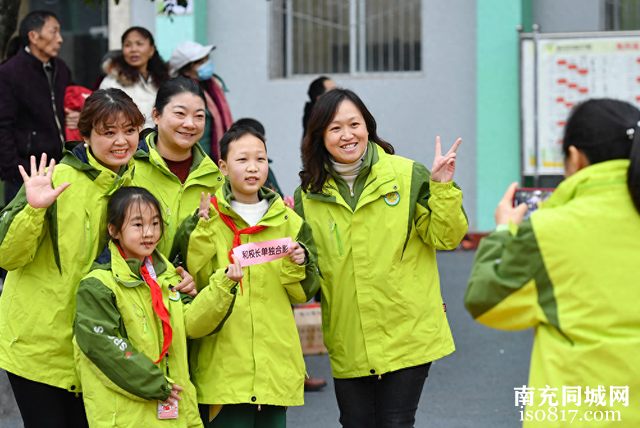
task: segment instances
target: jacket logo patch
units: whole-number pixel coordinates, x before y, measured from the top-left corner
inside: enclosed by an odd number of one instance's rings
[[[126,353],[126,358],[128,358],[128,359],[133,357],[133,353],[128,351]]]
[[[173,288],[169,290],[169,299],[173,301],[178,301],[180,298],[180,292]]]
[[[390,192],[384,196],[384,200],[387,205],[392,206],[393,206],[397,205],[400,201],[400,196],[398,192]]]

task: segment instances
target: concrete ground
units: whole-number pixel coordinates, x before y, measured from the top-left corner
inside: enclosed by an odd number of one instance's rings
[[[520,332],[507,332],[490,329],[473,321],[464,307],[463,299],[474,255],[474,252],[439,252],[438,259],[444,301],[447,305],[447,312],[457,349],[454,353],[434,363],[424,388],[416,418],[416,428],[508,428],[520,426],[518,409],[514,405],[514,387],[526,385],[533,337],[532,330]],[[329,360],[326,355],[305,357],[310,376],[326,378],[329,384],[323,391],[305,394],[305,405],[288,409],[288,426],[295,428],[327,428],[340,427],[338,420],[339,414],[334,394]],[[23,428],[5,373],[0,370],[0,428]]]

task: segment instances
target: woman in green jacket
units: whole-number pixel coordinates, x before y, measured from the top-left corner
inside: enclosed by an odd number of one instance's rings
[[[0,300],[0,367],[6,370],[26,427],[81,427],[87,424],[82,401],[77,395],[81,390],[73,359],[72,326],[75,313],[76,291],[81,278],[87,274],[93,261],[106,242],[106,227],[103,220],[107,202],[115,190],[130,183],[133,170],[133,157],[138,141],[138,130],[144,122],[144,118],[128,95],[117,89],[98,90],[87,98],[80,117],[78,126],[85,145],[69,145],[61,162],[54,170],[55,162],[51,161],[49,169],[45,172],[46,156],[42,157],[39,168],[31,157],[31,177],[20,167],[25,183],[15,199],[0,214],[0,265],[9,271]]]
[[[78,287],[76,315],[74,326],[77,368],[83,385],[83,397],[91,427],[174,427],[203,427],[198,412],[195,388],[189,379],[186,338],[204,337],[219,328],[228,316],[235,301],[237,284],[244,274],[238,258],[210,276],[210,284],[194,299],[175,290],[181,278],[175,268],[155,249],[164,229],[160,203],[147,190],[137,187],[126,187],[115,192],[108,205],[106,222],[112,240]]]
[[[517,183],[511,185],[495,212],[497,228],[479,244],[465,300],[467,308],[476,320],[491,327],[508,330],[536,328],[528,385],[520,388],[518,405],[528,407],[518,411],[524,426],[561,427],[568,421],[587,428],[594,419],[601,426],[640,426],[640,407],[633,405],[640,400],[640,316],[640,279],[635,268],[640,256],[640,111],[629,103],[607,99],[588,100],[577,106],[567,121],[562,149],[565,156],[565,179],[538,211],[523,221],[527,208],[525,203],[513,209],[512,202]]]
[[[198,208],[202,192],[213,194],[225,183],[223,177],[215,163],[208,157],[198,142],[202,137],[205,126],[206,100],[201,87],[193,80],[183,77],[168,79],[159,89],[153,111],[153,120],[156,125],[156,130],[148,134],[140,143],[135,157],[136,173],[134,177],[135,184],[148,190],[161,202],[167,223],[167,229],[157,249],[166,257],[170,256],[175,233],[182,222]],[[202,287],[208,283],[208,277],[203,279]]]
[[[308,132],[303,143],[303,169],[300,174],[302,185],[295,192],[295,211],[311,225],[317,246],[322,295],[323,335],[330,355],[341,424],[346,427],[412,427],[418,403],[431,362],[453,352],[454,345],[442,301],[436,262],[436,249],[450,250],[458,246],[469,226],[462,205],[462,191],[452,182],[459,139],[445,156],[441,156],[439,137],[436,141],[436,155],[431,174],[422,164],[394,155],[393,146],[378,137],[375,120],[357,95],[346,89],[333,89],[319,98],[311,115]]]

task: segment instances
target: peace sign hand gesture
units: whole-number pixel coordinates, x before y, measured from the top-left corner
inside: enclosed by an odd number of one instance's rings
[[[446,155],[442,157],[441,150],[440,136],[436,137],[436,148],[435,157],[431,173],[431,180],[435,182],[446,183],[452,181],[455,170],[455,166],[456,152],[462,140],[461,138],[457,139],[452,148],[448,151]]]
[[[24,180],[27,200],[28,204],[34,208],[48,208],[71,183],[64,183],[54,189],[51,178],[53,174],[55,165],[55,159],[51,160],[48,171],[46,171],[47,154],[42,154],[40,164],[38,169],[36,169],[36,161],[35,156],[30,156],[31,166],[31,178],[20,164],[18,168]]]

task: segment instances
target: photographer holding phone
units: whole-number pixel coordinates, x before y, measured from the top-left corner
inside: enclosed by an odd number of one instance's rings
[[[511,185],[495,211],[496,230],[480,242],[465,299],[466,307],[476,320],[491,327],[508,330],[536,327],[528,388],[535,391],[536,401],[528,404],[538,418],[540,409],[548,416],[563,415],[565,387],[579,388],[577,399],[568,409],[577,408],[583,399],[582,408],[591,406],[589,391],[600,390],[605,394],[604,404],[600,399],[597,410],[610,412],[618,420],[626,420],[626,426],[640,426],[640,407],[628,405],[640,398],[640,310],[640,277],[634,269],[640,257],[640,110],[625,102],[607,99],[588,100],[577,106],[567,121],[562,147],[565,157],[565,179],[540,209],[523,221],[527,208],[526,202],[513,208],[512,203],[517,183]],[[556,395],[545,407],[539,392],[546,389]],[[529,421],[530,409],[520,413],[526,427]],[[615,393],[616,388],[626,388],[626,396]],[[543,426],[556,426],[552,421]]]

